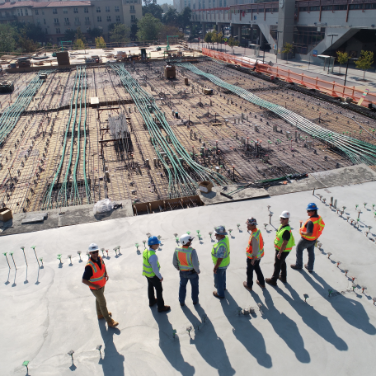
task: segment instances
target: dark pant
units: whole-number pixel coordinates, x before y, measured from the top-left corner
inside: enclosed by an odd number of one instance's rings
[[[272,278],[271,278],[273,282],[276,282],[280,274],[282,279],[286,279],[287,277],[287,271],[285,259],[287,258],[290,253],[291,252],[283,252],[279,260],[277,256],[279,252],[280,251],[276,250],[275,257],[274,272]]]
[[[302,268],[303,264],[303,253],[304,249],[307,249],[308,253],[308,265],[307,263],[308,270],[312,271],[313,270],[315,257],[314,250],[314,246],[316,241],[311,241],[301,238],[297,245],[296,250],[296,266],[300,268]]]
[[[192,300],[195,304],[198,300],[199,290],[199,278],[198,274],[194,271],[183,271],[185,272],[180,271],[180,278],[179,299],[180,303],[184,303],[185,302],[186,292],[186,288],[188,281],[190,281],[192,290],[191,294]]]
[[[163,291],[162,284],[160,280],[157,276],[155,276],[150,278],[146,276],[148,283],[148,293],[149,303],[150,305],[154,304],[156,300],[158,300],[157,301],[158,309],[162,309],[164,306],[164,302],[162,292]],[[155,288],[157,296],[157,299],[156,298],[155,300],[154,289]]]
[[[255,259],[254,261],[254,265],[252,265],[252,259],[247,258],[247,286],[251,288],[252,288],[253,282],[253,271],[255,271],[259,282],[263,287],[265,284],[265,282],[263,274],[261,270],[260,265],[261,259]]]

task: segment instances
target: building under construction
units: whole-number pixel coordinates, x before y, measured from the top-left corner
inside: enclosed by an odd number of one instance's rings
[[[197,195],[198,182],[208,181],[215,185],[246,184],[253,183],[266,186],[282,178],[302,177],[307,173],[334,169],[360,163],[376,165],[375,119],[371,116],[357,112],[309,93],[295,85],[272,81],[250,71],[238,70],[233,66],[204,58],[189,62],[175,62],[165,75],[166,62],[132,63],[121,63],[98,66],[78,66],[68,70],[51,69],[42,71],[7,75],[6,80],[14,84],[14,91],[4,91],[0,96],[0,205],[18,213],[94,203],[107,197],[115,201],[131,199],[134,204],[186,197],[185,206],[200,205],[193,197]]]

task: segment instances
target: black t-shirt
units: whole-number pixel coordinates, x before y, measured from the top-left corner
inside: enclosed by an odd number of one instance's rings
[[[309,221],[306,226],[306,232],[308,233],[312,233],[313,231],[314,226],[312,221]],[[317,214],[310,217],[311,218],[317,218],[319,217]]]
[[[289,241],[290,239],[290,232],[289,230],[285,230],[283,234],[282,235],[282,239],[285,241]],[[284,226],[280,229],[283,229],[285,227],[290,226],[288,225]]]
[[[85,280],[90,280],[93,274],[93,270],[91,266],[87,265],[86,265],[84,273],[82,278]],[[97,264],[100,270],[102,266],[101,258],[99,256],[98,258],[95,262],[91,257],[90,259],[93,263],[97,263]]]

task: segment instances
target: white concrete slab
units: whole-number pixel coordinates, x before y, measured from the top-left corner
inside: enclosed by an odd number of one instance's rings
[[[370,297],[375,296],[376,245],[365,237],[363,226],[359,231],[312,195],[310,191],[137,217],[132,217],[9,236],[0,238],[0,250],[13,253],[18,269],[16,275],[12,261],[9,276],[5,256],[0,259],[0,286],[1,314],[0,361],[1,375],[25,375],[23,360],[29,360],[29,375],[79,375],[223,375],[282,375],[286,374],[301,375],[371,375],[376,345],[376,309]],[[305,219],[305,206],[310,201],[316,202],[327,226],[321,238],[322,250],[316,249],[315,274],[288,269],[288,284],[261,290],[256,284],[251,294],[242,287],[246,271],[245,248],[248,238],[244,223],[247,217],[256,216],[265,239],[265,256],[262,262],[265,277],[271,277],[274,260],[273,241],[275,232],[272,226],[262,226],[269,221],[267,205],[271,205],[273,227],[278,227],[278,216],[282,210],[290,210],[293,233],[298,238],[299,220]],[[110,250],[106,262],[110,279],[106,287],[108,306],[120,324],[118,330],[109,329],[96,319],[94,299],[88,288],[81,283],[85,262],[79,263],[77,249],[86,252],[87,245],[94,241]],[[175,242],[174,233],[200,230],[203,238],[194,242],[201,262],[200,289],[200,305],[192,306],[189,286],[186,307],[181,308],[178,301],[179,276],[171,264]],[[156,307],[148,308],[146,281],[141,274],[141,257],[136,251],[135,242],[141,245],[148,232],[162,236],[163,246],[158,255],[162,269],[165,302],[173,307],[169,314],[158,314]],[[231,241],[231,263],[228,270],[226,299],[220,302],[212,296],[213,286],[210,231],[219,223],[233,229]],[[354,186],[336,187],[317,191],[329,200],[332,195],[351,217],[356,217],[355,204],[367,203],[366,209],[376,203],[375,193],[376,183],[372,182]],[[376,234],[376,223],[372,212],[365,209],[361,215],[361,225],[375,225],[371,232]],[[248,316],[236,316],[238,306],[255,308],[255,314]],[[340,269],[349,268],[348,276],[355,276],[359,286],[351,293],[351,282]],[[32,249],[33,244],[44,263],[44,268],[39,270]],[[28,265],[27,275],[21,246],[26,246]],[[328,299],[328,289],[345,292]],[[112,249],[120,244],[122,256],[116,257]],[[331,259],[342,262],[339,268],[327,256],[328,251],[333,253]],[[186,329],[190,324],[196,327],[190,338]],[[64,265],[59,268],[57,256],[63,254]],[[67,352],[74,349],[74,366]],[[286,261],[294,263],[294,249]],[[197,329],[205,314],[210,318]],[[73,264],[69,265],[68,254],[73,254]],[[101,356],[96,348],[99,344],[103,346]],[[361,285],[369,288],[362,294]],[[303,294],[310,295],[305,304]],[[178,337],[171,336],[174,328]]]

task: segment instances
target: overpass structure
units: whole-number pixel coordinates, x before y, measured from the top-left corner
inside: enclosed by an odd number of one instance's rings
[[[317,56],[321,54],[334,55],[337,50],[346,51],[353,57],[359,57],[361,50],[370,50],[376,52],[376,0],[279,0],[279,1],[239,4],[240,0],[197,0],[185,1],[181,0],[184,6],[190,6],[192,10],[192,21],[202,27],[202,36],[216,25],[218,30],[230,27],[232,36],[238,39],[241,46],[248,46],[252,44],[260,45],[265,42],[269,43],[276,54],[287,43],[293,43],[295,58],[308,59],[318,64],[321,60]]]

